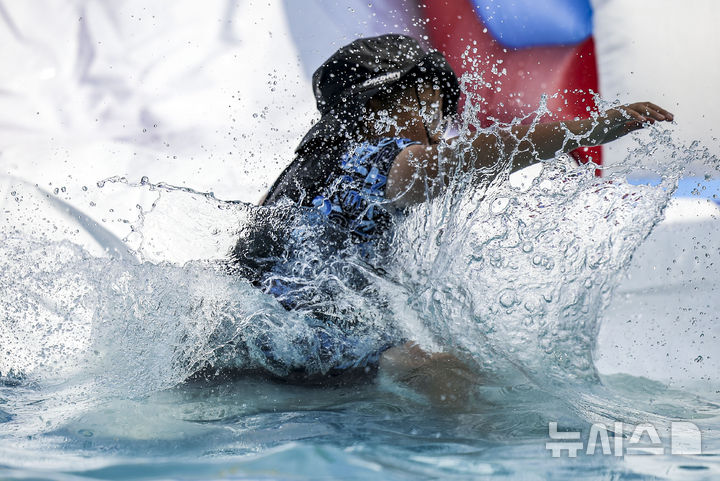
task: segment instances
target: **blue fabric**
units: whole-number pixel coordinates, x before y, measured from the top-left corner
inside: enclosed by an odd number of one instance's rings
[[[592,35],[592,7],[589,0],[472,0],[475,11],[496,40],[505,46],[513,48],[522,48],[549,45],[570,45],[579,43]]]
[[[313,199],[313,204],[318,211],[332,221],[348,229],[350,233],[365,239],[371,239],[383,233],[381,228],[385,227],[386,214],[380,205],[385,199],[384,193],[388,174],[396,157],[407,146],[420,143],[403,138],[384,138],[375,143],[365,142],[357,145],[340,159],[340,165],[343,173],[339,176],[327,179],[325,191]]]
[[[397,155],[407,146],[420,143],[401,138],[383,138],[378,141],[358,143],[338,159],[340,169],[325,180],[324,186],[313,200],[313,208],[309,209],[302,222],[292,230],[290,242],[295,246],[297,252],[304,252],[319,244],[329,257],[339,254],[331,247],[346,244],[326,237],[333,235],[351,239],[359,248],[359,253],[369,261],[376,254],[376,244],[390,233],[391,225],[390,215],[381,204],[385,202],[385,190],[388,174]],[[326,367],[330,365],[333,370],[375,366],[383,351],[404,340],[394,338],[390,332],[373,332],[371,337],[363,328],[363,312],[327,313],[328,305],[334,306],[335,286],[320,285],[310,269],[306,279],[293,274],[296,259],[291,258],[278,263],[267,278],[268,291],[288,310],[301,310],[314,313],[307,321],[312,330],[314,338],[303,343],[307,352],[307,369],[312,372],[312,364],[318,360]],[[368,282],[359,272],[347,267],[342,272],[343,284],[361,290]],[[261,342],[260,350],[272,365],[282,365],[283,361],[275,356],[270,343]],[[374,302],[376,308],[383,309],[384,301],[380,295]],[[316,305],[325,306],[316,312]]]

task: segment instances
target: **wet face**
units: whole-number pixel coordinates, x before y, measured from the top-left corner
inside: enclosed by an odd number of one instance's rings
[[[402,136],[431,144],[439,143],[444,133],[444,128],[442,108],[443,104],[442,94],[440,90],[435,88],[428,81],[408,88],[389,97],[382,97],[371,100],[368,105],[369,113],[368,119],[376,135],[383,135]]]
[[[428,134],[428,139],[430,144],[438,143],[441,140],[444,133],[443,114],[443,100],[441,90],[428,83],[423,83],[416,87],[417,100],[419,103],[419,112]]]

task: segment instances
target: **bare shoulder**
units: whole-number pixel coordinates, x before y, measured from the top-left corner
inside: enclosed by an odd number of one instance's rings
[[[404,148],[396,157],[389,172],[386,192],[386,196],[390,199],[394,199],[399,204],[407,205],[425,200],[424,183],[422,177],[434,178],[437,174],[437,146],[424,144],[414,144]]]
[[[424,144],[413,144],[404,148],[397,156],[393,165],[393,168],[399,167],[402,164],[416,164],[432,156],[433,152],[437,153],[437,147],[432,145]]]

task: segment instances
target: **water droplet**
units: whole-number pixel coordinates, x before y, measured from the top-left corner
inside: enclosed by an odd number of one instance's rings
[[[510,289],[506,289],[502,291],[499,297],[499,301],[502,306],[508,308],[513,306],[516,302],[515,290]]]

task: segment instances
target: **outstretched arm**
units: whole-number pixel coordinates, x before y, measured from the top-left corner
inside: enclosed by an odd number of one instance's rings
[[[491,133],[481,133],[472,143],[472,152],[468,152],[464,158],[455,159],[459,167],[466,171],[494,166],[502,157],[513,156],[513,171],[579,148],[600,145],[617,139],[656,121],[673,121],[673,115],[655,104],[642,102],[611,109],[595,119],[591,118],[578,120],[542,123],[534,125],[517,125]],[[438,145],[413,145],[403,150],[395,160],[389,174],[386,195],[400,205],[408,205],[426,200],[426,184],[424,180],[435,181],[439,173]],[[427,179],[418,178],[418,171]],[[436,187],[439,182],[432,182]]]
[[[506,154],[511,154],[516,149],[513,165],[515,171],[538,161],[553,158],[562,153],[566,153],[581,147],[592,147],[613,141],[635,130],[641,129],[646,123],[651,124],[657,121],[673,121],[673,114],[649,102],[643,102],[608,110],[596,119],[589,118],[580,120],[545,123],[534,125],[519,125],[512,128],[510,133],[504,133],[508,140],[503,142]],[[497,159],[485,157],[484,161],[494,163]]]

